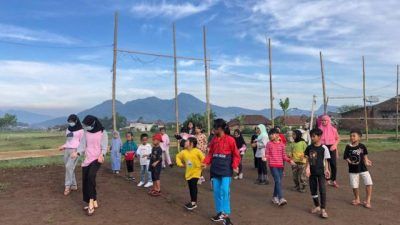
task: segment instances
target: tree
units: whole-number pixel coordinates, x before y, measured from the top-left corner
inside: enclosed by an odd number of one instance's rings
[[[17,124],[17,117],[14,115],[6,113],[3,117],[0,118],[0,128],[6,128],[10,127],[18,125]]]
[[[113,124],[112,117],[110,117],[110,118],[106,116],[106,117],[99,119],[102,124],[104,128],[109,130],[113,128],[112,125]],[[127,126],[127,118],[123,116],[122,116],[117,113],[116,116],[116,118],[117,128],[121,128]]]
[[[338,108],[338,112],[341,113],[343,113],[351,111],[357,109],[362,108],[363,106],[351,104],[352,105],[343,105]]]
[[[244,115],[239,115],[241,116],[238,116],[234,119],[238,121],[239,125],[239,129],[242,130],[242,128],[244,125],[244,117],[245,119]]]
[[[283,101],[281,98],[279,104],[284,114],[284,121],[285,121],[287,116],[287,112],[289,108],[290,104],[289,98],[285,98]]]
[[[206,112],[202,114],[200,113],[193,113],[189,115],[188,116],[184,122],[183,125],[183,127],[187,127],[188,123],[191,122],[195,125],[197,124],[201,124],[204,129],[207,129],[207,112]],[[213,122],[217,116],[216,115],[212,110],[210,113],[211,128],[213,126]]]

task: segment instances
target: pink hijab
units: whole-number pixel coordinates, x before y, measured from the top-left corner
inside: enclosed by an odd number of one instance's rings
[[[320,117],[319,117],[317,121],[318,128],[322,130],[323,132],[321,140],[322,144],[327,145],[332,145],[331,149],[334,150],[336,150],[339,142],[339,136],[337,130],[331,123],[331,119],[328,115],[324,115]],[[327,122],[328,123],[324,126],[322,123],[322,120],[326,120]]]

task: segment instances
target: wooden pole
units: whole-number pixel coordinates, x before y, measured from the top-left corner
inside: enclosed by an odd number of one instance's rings
[[[396,97],[396,138],[398,142],[399,140],[399,65],[397,65],[397,80]]]
[[[327,114],[327,102],[326,91],[325,80],[324,69],[322,53],[320,50],[320,60],[321,74],[322,82],[323,96],[324,112],[324,114]]]
[[[313,129],[314,117],[316,102],[316,95],[313,95],[313,98],[311,110],[311,116],[309,129],[311,130]]]
[[[176,133],[179,133],[179,116],[178,97],[178,81],[177,66],[176,47],[176,38],[175,23],[173,23],[173,45],[174,63],[174,78],[175,96],[175,108],[176,126]],[[177,146],[178,150],[179,151],[180,151],[180,147],[179,142]]]
[[[112,115],[113,125],[113,129],[115,132],[118,128],[117,129],[116,116],[116,77],[117,57],[117,51],[118,31],[118,12],[115,12],[114,19],[114,35],[113,54],[113,69],[112,88]]]
[[[363,79],[363,93],[364,109],[364,113],[365,127],[366,139],[368,142],[369,137],[368,122],[368,115],[366,101],[366,85],[365,68],[365,60],[363,55],[362,57],[362,61]]]
[[[210,115],[210,111],[211,111],[210,107],[209,94],[209,89],[208,68],[207,56],[206,39],[206,28],[207,27],[203,26],[203,40],[204,58],[205,77],[205,81],[206,99],[206,111],[207,129],[207,134],[209,135],[211,130]]]
[[[271,40],[272,39],[268,38],[268,44],[269,62],[269,72],[270,94],[270,115],[271,119],[272,127],[275,127],[274,116],[274,112],[273,99],[274,101],[273,92],[272,75],[272,53],[271,44]]]

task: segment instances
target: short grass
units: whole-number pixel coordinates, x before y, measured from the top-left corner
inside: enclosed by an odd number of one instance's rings
[[[27,132],[0,132],[0,151],[7,151],[30,150],[41,150],[52,149],[56,148],[64,143],[65,137],[64,132],[50,132],[38,131],[36,132],[32,131]]]

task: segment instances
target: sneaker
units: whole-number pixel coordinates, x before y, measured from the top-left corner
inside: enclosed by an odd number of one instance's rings
[[[120,172],[119,171],[115,171],[115,174],[119,174]]]
[[[277,205],[282,206],[283,206],[287,204],[287,200],[283,198],[279,200],[279,204]]]
[[[320,216],[322,216],[320,217],[325,219],[328,218],[328,215],[325,209],[322,209],[321,212]]]
[[[138,187],[142,187],[144,184],[144,182],[140,181],[137,186]]]
[[[277,197],[273,197],[272,199],[272,203],[278,205],[279,203],[279,199]]]
[[[215,216],[210,219],[215,222],[223,221],[224,220],[224,216],[223,213],[219,212],[221,213],[219,213]]]
[[[234,176],[233,179],[238,180],[239,178],[238,174],[237,176]]]
[[[240,173],[238,177],[240,180],[243,179],[243,173]]]
[[[315,207],[311,209],[311,213],[313,214],[316,214],[321,212],[321,208],[319,207]]]
[[[190,211],[191,211],[195,209],[196,207],[197,209],[197,204],[192,204],[191,202],[187,204],[186,203],[185,208]]]
[[[152,187],[153,186],[153,182],[147,182],[144,186],[145,188]]]
[[[233,224],[228,216],[226,216],[223,220],[223,225],[233,225]]]

